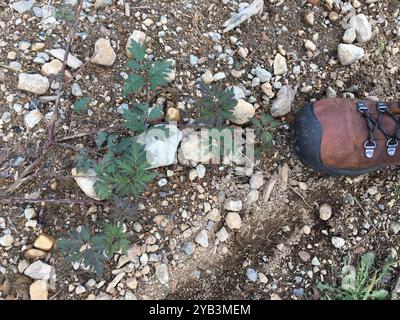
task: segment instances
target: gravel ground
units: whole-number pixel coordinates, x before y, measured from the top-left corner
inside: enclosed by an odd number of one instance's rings
[[[73,206],[44,203],[0,205],[0,299],[238,299],[320,299],[317,282],[334,283],[340,281],[340,271],[346,258],[355,261],[366,251],[376,252],[378,266],[382,265],[389,254],[398,259],[400,230],[398,169],[393,167],[355,178],[323,176],[301,165],[290,149],[290,128],[294,112],[307,102],[327,97],[365,98],[375,100],[400,100],[400,8],[398,0],[264,0],[263,11],[231,31],[223,32],[223,25],[231,13],[246,8],[246,3],[236,0],[85,0],[71,53],[78,60],[70,62],[66,72],[74,76],[76,69],[92,57],[96,43],[105,55],[89,62],[82,72],[71,80],[61,100],[56,135],[60,138],[122,123],[121,109],[136,102],[122,97],[122,86],[127,70],[126,42],[134,30],[142,31],[147,37],[148,55],[175,60],[175,73],[167,87],[154,98],[167,112],[171,107],[180,113],[179,128],[199,118],[200,110],[193,102],[200,94],[196,84],[199,79],[226,87],[234,87],[238,97],[250,104],[250,118],[266,112],[276,117],[280,124],[273,130],[274,146],[247,173],[235,162],[228,165],[205,165],[184,161],[157,169],[158,177],[140,197],[134,221],[125,224],[130,244],[128,257],[117,255],[106,266],[103,281],[77,263],[67,264],[52,242],[84,224],[95,231],[100,220],[108,219],[113,212],[112,206]],[[0,194],[17,179],[27,165],[36,160],[37,154],[47,137],[47,124],[52,114],[58,83],[48,70],[61,70],[54,49],[65,49],[68,30],[55,16],[55,9],[77,1],[8,1],[0,5]],[[12,197],[87,199],[70,174],[75,165],[75,151],[56,147],[43,162],[35,175],[16,190]],[[81,95],[93,97],[86,115],[76,115],[72,106]],[[95,145],[91,135],[68,141],[75,147]],[[398,266],[394,265],[383,285],[390,291],[398,274]],[[296,95],[292,99],[280,98],[286,89]]]

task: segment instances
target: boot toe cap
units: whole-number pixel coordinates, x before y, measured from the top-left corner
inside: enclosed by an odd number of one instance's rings
[[[303,164],[321,172],[326,172],[326,171],[321,161],[321,157],[320,153],[321,149],[322,131],[322,127],[314,111],[314,105],[311,103],[306,105],[295,114],[292,130],[292,145],[294,152]]]

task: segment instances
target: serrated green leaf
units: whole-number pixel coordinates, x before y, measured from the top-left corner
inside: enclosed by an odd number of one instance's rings
[[[129,75],[127,80],[124,86],[123,91],[123,95],[125,96],[130,94],[136,92],[140,91],[144,86],[145,85],[145,81],[143,77],[139,75],[134,74],[130,74],[132,75]]]
[[[133,60],[131,60],[127,63],[127,67],[135,70],[143,70],[144,68],[144,66],[140,63],[138,61],[131,59]]]
[[[387,290],[381,289],[382,290],[373,291],[369,296],[369,298],[376,300],[383,300],[388,298],[389,296],[389,292]]]
[[[87,110],[87,105],[90,103],[91,99],[90,97],[84,97],[80,99],[74,104],[74,111],[79,114],[82,114],[86,112]]]
[[[157,87],[161,87],[167,84],[168,83],[167,78],[168,80],[168,76],[171,71],[171,63],[166,61],[157,61],[150,67],[149,74],[150,90],[154,90],[153,91],[157,89]]]
[[[148,117],[149,120],[153,120],[158,119],[162,116],[163,112],[163,107],[161,106],[155,106],[155,107],[151,109],[149,114]]]
[[[85,150],[80,150],[76,160],[77,160],[77,166],[76,164],[77,172],[80,173],[87,173],[88,171],[92,166],[92,161],[89,156],[88,152]]]
[[[109,134],[106,132],[103,131],[99,133],[95,136],[95,142],[97,146],[99,149],[107,142]]]
[[[131,47],[130,45],[129,50],[132,55],[133,59],[140,62],[144,60],[146,49],[145,45],[138,42],[134,40],[131,41]]]

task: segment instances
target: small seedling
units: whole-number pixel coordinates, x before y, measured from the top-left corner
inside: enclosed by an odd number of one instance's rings
[[[90,97],[86,97],[79,99],[74,105],[74,112],[78,114],[83,114],[87,112],[87,105],[90,103],[91,99]]]
[[[267,151],[272,147],[273,143],[273,136],[270,130],[279,125],[279,122],[274,119],[273,117],[266,113],[262,113],[258,119],[256,118],[253,119],[252,122],[254,126],[255,133],[259,140],[258,148],[257,146],[256,151],[256,155],[260,156],[262,154]]]
[[[66,254],[65,260],[68,262],[78,262],[95,271],[100,278],[103,278],[104,267],[104,263],[112,258],[114,254],[119,252],[126,253],[128,242],[127,237],[123,232],[121,226],[110,224],[104,224],[104,231],[92,236],[86,226],[82,226],[79,231],[73,231],[69,238],[61,239],[57,241],[57,245],[60,250]]]
[[[317,287],[323,295],[323,299],[334,300],[382,300],[391,298],[389,292],[381,287],[381,281],[388,273],[391,267],[394,263],[393,259],[390,255],[386,261],[380,272],[378,270],[374,270],[375,256],[374,252],[368,252],[361,257],[358,269],[351,265],[345,265],[342,269],[342,281],[340,286],[319,283]]]
[[[201,109],[201,115],[202,119],[206,121],[208,125],[215,126],[218,130],[222,130],[225,121],[231,119],[233,116],[234,109],[238,103],[236,99],[234,94],[233,89],[223,90],[217,87],[209,87],[202,82],[199,83],[199,84],[202,95],[201,99],[197,100],[197,104]]]

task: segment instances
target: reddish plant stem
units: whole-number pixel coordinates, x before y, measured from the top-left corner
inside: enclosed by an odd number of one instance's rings
[[[53,114],[50,123],[48,131],[48,139],[47,143],[49,147],[54,141],[55,132],[55,124],[57,120],[58,116],[60,100],[63,92],[65,77],[65,73],[69,54],[73,43],[75,31],[79,23],[79,19],[83,6],[83,0],[80,0],[80,2],[77,9],[76,14],[75,20],[73,25],[68,36],[68,40],[61,71],[61,79],[56,100]]]
[[[60,100],[63,92],[66,68],[67,64],[68,56],[72,46],[74,34],[79,22],[79,18],[83,7],[83,0],[80,0],[79,4],[76,11],[76,18],[68,36],[68,40],[63,61],[61,72],[61,78],[60,85],[58,91],[53,114],[49,124],[48,133],[48,137],[46,142],[40,151],[36,160],[27,167],[25,169],[18,178],[5,192],[7,194],[12,194],[24,182],[29,179],[28,175],[30,175],[34,169],[40,165],[42,161],[49,151],[55,141],[55,126],[58,116]]]
[[[15,198],[2,198],[1,200],[0,198],[0,203],[10,205],[28,203],[46,203],[51,204],[74,205],[80,205],[84,206],[99,205],[104,206],[108,204],[106,203],[95,200],[88,200],[72,199],[62,198],[58,199],[54,198],[43,198],[35,199]]]

